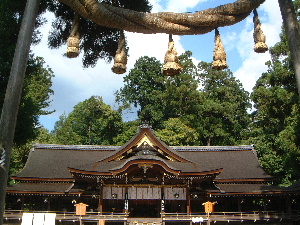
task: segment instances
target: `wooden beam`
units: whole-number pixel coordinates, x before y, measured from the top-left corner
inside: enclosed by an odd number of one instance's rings
[[[1,180],[0,185],[0,225],[3,223],[3,217],[5,206],[5,199],[9,168],[11,154],[17,118],[23,86],[28,57],[35,23],[39,6],[39,0],[28,0],[26,6],[23,17],[13,60],[5,97],[1,115],[0,124],[0,176]]]

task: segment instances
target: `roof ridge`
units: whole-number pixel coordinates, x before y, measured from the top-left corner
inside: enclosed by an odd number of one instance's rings
[[[114,146],[96,145],[69,145],[51,144],[34,144],[34,148],[43,149],[47,149],[58,150],[62,149],[67,150],[115,150],[119,148],[121,146]]]
[[[176,151],[242,151],[249,150],[253,151],[254,149],[254,145],[240,145],[236,146],[171,146],[169,147]]]

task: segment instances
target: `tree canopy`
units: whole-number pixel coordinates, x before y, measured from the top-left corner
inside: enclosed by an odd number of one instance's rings
[[[27,66],[23,90],[16,128],[15,136],[14,140],[17,145],[25,144],[28,140],[32,140],[36,137],[38,132],[36,128],[40,126],[38,119],[40,115],[46,115],[50,113],[47,109],[50,104],[50,97],[53,93],[51,88],[52,84],[51,80],[54,75],[51,69],[46,66],[43,59],[30,54]],[[14,54],[22,17],[26,1],[13,2],[11,1],[5,0],[0,2],[0,26],[1,36],[0,49],[1,47],[0,56],[0,109],[2,112],[2,107],[4,99],[12,62]],[[39,42],[39,33],[37,29],[32,39],[32,43],[35,44]],[[39,27],[43,22],[43,18],[39,17],[36,23],[36,27]]]
[[[90,18],[81,16],[79,20],[79,25],[78,29],[81,39],[80,48],[83,53],[83,63],[84,67],[95,66],[98,59],[103,59],[107,61],[111,61],[115,55],[118,45],[118,41],[120,37],[120,30],[118,29],[99,25],[91,21]],[[61,1],[42,0],[49,11],[55,13],[55,19],[52,25],[52,29],[48,38],[49,48],[57,48],[67,43],[67,39],[71,33],[72,24],[76,13],[67,5],[60,2]],[[120,0],[116,1],[112,0],[106,0],[101,2],[108,5],[117,6],[126,9],[130,9],[143,12],[150,12],[151,8],[148,0]]]
[[[102,98],[98,96],[93,96],[88,99],[84,101],[77,104],[69,115],[62,115],[59,121],[56,122],[55,127],[53,132],[57,139],[57,143],[62,144],[104,145],[113,143],[113,139],[122,131],[122,118],[119,112],[114,110],[109,106],[103,102]]]
[[[142,57],[137,61],[134,67],[124,79],[125,86],[116,92],[116,100],[126,106],[132,104],[139,107],[138,114],[139,119],[143,122],[147,122],[152,125],[155,130],[159,130],[165,138],[168,133],[170,143],[176,143],[176,140],[171,141],[174,130],[170,129],[170,124],[174,125],[177,120],[178,130],[191,132],[192,129],[197,135],[187,139],[183,138],[177,143],[192,145],[198,144],[207,145],[228,145],[237,144],[245,138],[244,134],[250,121],[247,110],[250,106],[249,99],[249,94],[242,87],[241,83],[234,78],[230,70],[218,71],[212,71],[210,63],[201,62],[197,67],[191,59],[192,52],[187,52],[179,57],[179,61],[184,70],[179,75],[170,77],[165,77],[161,71],[162,64],[154,58]]]
[[[268,71],[259,78],[255,86],[251,97],[254,103],[255,110],[253,114],[252,140],[256,145],[262,165],[269,173],[278,177],[280,183],[289,184],[300,177],[299,161],[300,157],[300,138],[299,134],[300,124],[299,116],[300,112],[299,103],[299,97],[296,84],[295,76],[285,33],[281,33],[281,41],[270,49],[271,56],[271,60],[267,62],[268,67]]]

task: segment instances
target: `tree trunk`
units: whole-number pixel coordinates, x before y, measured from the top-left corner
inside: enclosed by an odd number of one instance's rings
[[[28,58],[34,27],[39,5],[39,0],[28,0],[26,6],[24,13],[14,56],[9,79],[6,91],[0,122],[0,152],[1,156],[0,163],[0,225],[3,224],[3,216],[5,208],[5,200],[7,183],[9,171],[9,167],[12,148],[17,117],[23,85]]]
[[[278,0],[282,16],[284,26],[288,41],[289,47],[291,54],[293,65],[295,73],[297,84],[299,96],[300,96],[300,40],[299,27],[294,7],[293,2],[292,0]]]

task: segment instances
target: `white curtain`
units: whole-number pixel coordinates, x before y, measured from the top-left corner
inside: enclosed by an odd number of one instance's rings
[[[33,213],[23,213],[22,217],[22,221],[21,225],[32,225],[33,215]]]
[[[42,225],[44,224],[44,220],[45,214],[43,213],[34,213],[33,218],[33,223],[31,224],[36,225]]]
[[[55,213],[45,213],[45,216],[44,225],[55,225],[55,221],[56,215]]]

